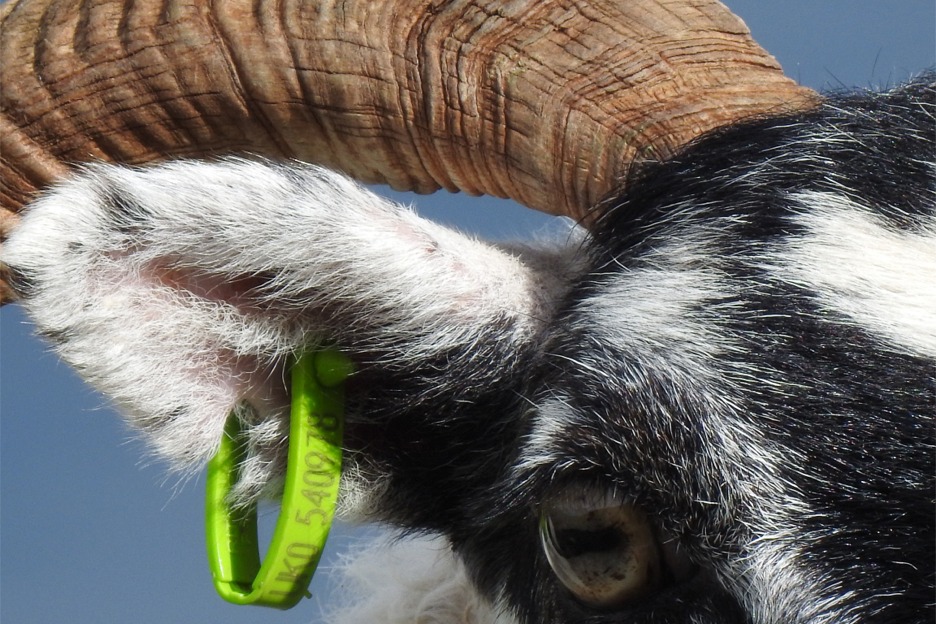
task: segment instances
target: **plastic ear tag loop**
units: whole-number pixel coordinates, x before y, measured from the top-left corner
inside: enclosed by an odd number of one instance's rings
[[[257,510],[255,504],[243,510],[231,510],[227,497],[237,479],[238,467],[246,454],[238,418],[232,414],[228,419],[219,451],[209,463],[206,488],[206,527],[208,556],[216,590],[224,600],[237,604],[251,604],[287,609],[293,607],[303,596],[310,597],[308,587],[324,548],[336,507],[340,480],[344,398],[343,383],[351,371],[350,361],[339,352],[327,350],[299,356],[291,371],[291,411],[287,470],[280,512],[265,560],[261,566],[257,534]]]

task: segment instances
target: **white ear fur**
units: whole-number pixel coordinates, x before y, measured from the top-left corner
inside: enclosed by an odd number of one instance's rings
[[[298,164],[288,166],[231,159],[212,163],[185,161],[140,170],[103,164],[89,167],[33,204],[4,248],[2,257],[20,288],[24,306],[60,353],[86,380],[111,397],[131,422],[145,430],[156,450],[178,468],[197,467],[215,452],[227,414],[235,407],[250,431],[251,454],[240,484],[240,497],[251,499],[280,471],[286,417],[284,363],[289,355],[321,339],[338,340],[344,348],[375,353],[389,366],[395,358],[412,362],[473,341],[490,325],[507,318],[507,339],[527,340],[545,319],[566,279],[554,252],[508,253],[427,221],[402,207],[379,198],[342,176],[317,167]]]
[[[350,553],[338,570],[342,580],[340,587],[341,593],[346,599],[347,605],[327,614],[326,621],[338,624],[503,624],[514,624],[515,618],[492,605],[476,592],[461,561],[454,556],[447,541],[440,537],[417,537],[397,539],[387,535],[365,544]]]

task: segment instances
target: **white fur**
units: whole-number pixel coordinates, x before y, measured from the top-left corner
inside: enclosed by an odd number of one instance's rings
[[[788,529],[778,529],[764,535],[751,545],[751,554],[736,562],[737,569],[733,575],[747,580],[747,586],[737,586],[737,594],[742,597],[753,622],[760,624],[785,624],[789,622],[809,622],[813,624],[858,624],[861,620],[859,616],[846,617],[844,605],[850,604],[853,599],[852,593],[844,588],[832,598],[821,598],[816,589],[833,587],[833,581],[823,577],[801,561],[801,553],[804,536],[795,528]],[[726,584],[733,584],[731,580],[726,579]]]
[[[855,324],[875,334],[884,342],[899,350],[930,358],[936,357],[936,215],[921,215],[919,227],[903,231],[890,228],[867,208],[843,194],[804,192],[793,198],[804,208],[799,220],[808,229],[807,235],[793,239],[783,255],[783,262],[774,268],[778,276],[818,293],[822,308],[834,314],[843,314]]]
[[[508,614],[492,605],[477,593],[469,579],[463,564],[454,556],[447,541],[440,537],[395,538],[387,534],[350,553],[338,571],[342,578],[339,587],[348,604],[327,614],[327,621],[336,624],[514,624],[516,620]]]
[[[532,420],[532,428],[524,440],[515,471],[518,475],[530,472],[539,466],[555,466],[561,470],[561,457],[557,450],[560,442],[575,425],[580,416],[568,402],[568,397],[560,396],[553,396],[536,407],[535,416]]]

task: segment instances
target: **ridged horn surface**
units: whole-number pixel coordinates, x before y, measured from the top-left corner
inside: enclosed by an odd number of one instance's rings
[[[0,229],[15,225],[15,212],[39,190],[78,163],[91,160],[139,163],[172,157],[202,157],[237,152],[307,160],[339,169],[359,179],[423,193],[441,188],[506,197],[547,212],[581,218],[636,159],[664,157],[704,132],[747,116],[810,105],[815,95],[784,77],[777,63],[753,41],[743,22],[715,0],[515,0],[204,0],[21,0],[0,6]]]

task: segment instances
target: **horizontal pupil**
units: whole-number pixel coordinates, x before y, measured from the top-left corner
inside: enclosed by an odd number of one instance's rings
[[[555,541],[555,549],[562,558],[569,559],[595,552],[607,552],[622,547],[626,541],[626,537],[619,530],[612,527],[608,527],[597,530],[563,529],[554,531]]]

